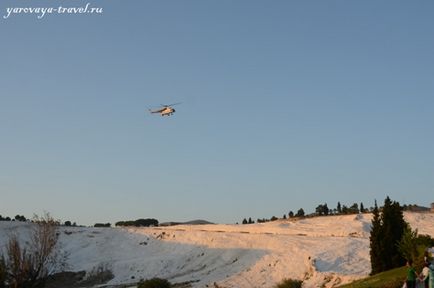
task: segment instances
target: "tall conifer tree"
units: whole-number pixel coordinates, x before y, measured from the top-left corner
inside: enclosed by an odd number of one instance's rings
[[[381,222],[379,210],[377,205],[377,201],[375,199],[375,205],[373,211],[372,225],[370,237],[370,248],[371,270],[371,274],[376,274],[382,271],[381,262],[382,255],[381,246]]]
[[[373,213],[372,226],[370,238],[370,250],[372,274],[374,274],[401,266],[406,262],[400,254],[397,245],[401,238],[408,224],[404,220],[402,209],[398,202],[392,202],[388,196],[384,201],[384,205],[380,215],[376,202]]]

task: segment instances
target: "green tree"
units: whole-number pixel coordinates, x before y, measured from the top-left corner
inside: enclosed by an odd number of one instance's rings
[[[401,239],[398,243],[398,250],[405,259],[411,259],[417,268],[420,269],[422,268],[425,261],[424,256],[425,258],[427,249],[434,246],[434,240],[428,235],[418,235],[418,230],[412,230],[410,226],[407,226],[404,231],[403,235]]]
[[[380,213],[377,205],[377,201],[375,199],[375,205],[373,211],[373,216],[371,224],[372,224],[370,236],[370,250],[371,270],[371,274],[376,274],[383,271],[381,258],[383,257],[381,238],[381,222]]]
[[[337,212],[338,214],[342,214],[342,209],[341,204],[339,201],[337,204]]]
[[[370,237],[370,239],[371,274],[376,274],[383,271],[402,266],[405,262],[405,260],[398,250],[398,243],[402,238],[404,232],[408,225],[404,220],[402,209],[398,202],[392,202],[388,196],[385,201],[380,215],[376,202],[373,212],[372,227]]]
[[[388,196],[385,200],[382,212],[381,223],[382,221],[382,232],[384,247],[385,258],[383,259],[385,267],[384,268],[385,270],[389,270],[393,268],[399,267],[405,264],[405,260],[401,254],[399,253],[397,244],[401,239],[408,224],[404,220],[402,209],[397,201],[392,202]]]
[[[417,246],[417,230],[412,231],[410,227],[406,227],[403,234],[401,239],[398,243],[398,249],[402,256],[406,259],[408,259],[414,261],[417,259],[417,253],[418,255]]]
[[[303,209],[304,208],[301,208],[297,211],[296,216],[297,217],[304,217],[305,213]]]
[[[348,209],[350,209],[350,213],[352,214],[356,214],[360,212],[359,211],[358,204],[357,203],[353,203],[353,205]]]
[[[153,279],[144,280],[144,281],[142,280],[139,282],[137,287],[140,288],[168,288],[172,287],[171,283],[168,280],[159,278],[151,278]]]

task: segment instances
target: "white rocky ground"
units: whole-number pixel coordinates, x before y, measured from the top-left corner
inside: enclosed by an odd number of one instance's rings
[[[304,287],[332,287],[340,283],[345,283],[368,275],[370,271],[369,248],[369,237],[371,222],[371,214],[319,217],[295,221],[283,220],[261,224],[239,225],[184,225],[165,227],[141,228],[99,228],[61,227],[60,248],[68,254],[69,271],[85,270],[89,271],[101,265],[112,270],[116,277],[109,284],[133,283],[139,280],[155,277],[166,278],[173,283],[191,281],[194,287],[213,287],[215,282],[220,287],[248,288],[257,287],[272,287],[283,279],[288,278],[304,280]],[[413,229],[417,228],[419,233],[434,236],[434,213],[406,213],[405,217]],[[17,234],[26,242],[31,223],[0,222],[0,247],[4,248],[8,235]]]

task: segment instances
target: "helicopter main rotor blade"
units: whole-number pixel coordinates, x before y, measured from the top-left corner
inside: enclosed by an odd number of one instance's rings
[[[167,107],[169,106],[173,106],[181,104],[183,102],[179,102],[175,103],[166,105],[161,105]]]

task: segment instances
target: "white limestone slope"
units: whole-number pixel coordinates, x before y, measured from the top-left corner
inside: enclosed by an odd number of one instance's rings
[[[172,283],[179,282],[192,281],[193,287],[212,287],[215,282],[221,287],[247,288],[256,287],[272,287],[285,278],[299,279],[304,281],[304,287],[332,287],[340,283],[345,283],[368,275],[370,271],[369,251],[370,213],[357,215],[318,217],[295,221],[283,220],[260,224],[238,225],[188,225],[165,227],[141,228],[61,228],[60,246],[62,250],[68,253],[68,262],[70,270],[89,270],[102,265],[111,269],[116,276],[109,284],[121,284],[137,282],[141,278],[159,277],[169,279]],[[413,229],[417,228],[420,234],[427,234],[434,237],[434,213],[406,213],[405,217]],[[0,247],[4,247],[8,234],[18,233],[25,242],[31,224],[26,224],[11,222],[0,222]]]

